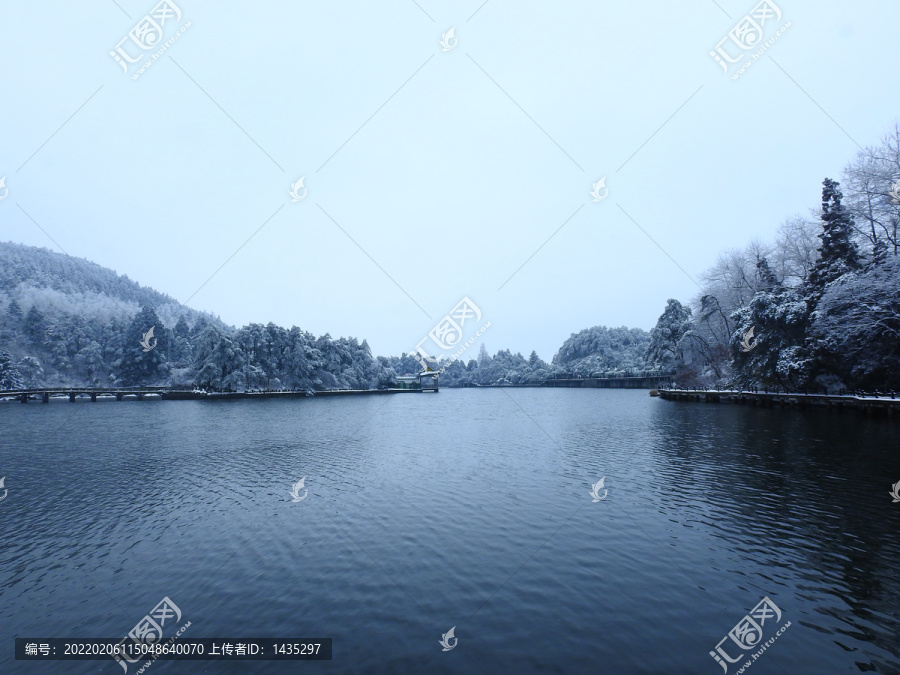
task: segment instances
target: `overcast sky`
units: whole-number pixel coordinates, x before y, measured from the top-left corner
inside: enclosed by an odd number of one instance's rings
[[[571,333],[597,324],[651,328],[671,296],[688,302],[698,289],[693,281],[724,250],[773,235],[782,219],[818,206],[822,178],[836,177],[861,146],[874,145],[899,116],[900,91],[896,85],[899,3],[778,0],[777,8],[756,8],[764,40],[777,39],[736,81],[709,54],[718,46],[731,57],[752,55],[727,36],[757,4],[752,0],[528,3],[507,0],[352,2],[277,1],[228,4],[177,0],[178,11],[146,0],[95,0],[85,3],[3,2],[0,40],[0,171],[10,192],[0,204],[0,239],[51,248],[91,260],[236,325],[271,321],[321,334],[367,338],[376,355],[407,352],[466,295],[492,324],[482,338],[491,353],[502,347],[550,358]],[[161,49],[144,50],[128,33],[142,22],[151,29],[135,36],[150,43],[158,36],[146,16],[154,14],[169,47],[135,80],[141,60],[124,70],[109,51],[135,58]],[[288,190],[304,175],[305,198],[293,202]],[[591,186],[605,175],[607,189],[595,203]]]

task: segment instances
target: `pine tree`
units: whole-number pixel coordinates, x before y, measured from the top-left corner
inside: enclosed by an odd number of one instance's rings
[[[481,368],[485,368],[489,366],[491,362],[491,358],[487,351],[484,343],[482,343],[480,347],[477,359],[478,367]]]
[[[202,333],[205,329],[211,325],[210,321],[204,315],[200,315],[195,321],[191,329],[191,336],[192,338]]]
[[[199,386],[210,389],[228,390],[229,388],[235,390],[247,385],[247,375],[251,373],[249,362],[238,341],[239,335],[231,336],[227,335],[215,326],[210,325],[200,334],[194,337],[197,353],[194,364],[196,370],[195,383]],[[254,369],[251,374],[255,379],[258,374]]]
[[[765,256],[758,259],[756,266],[757,272],[757,277],[761,285],[760,290],[770,291],[781,286],[775,274],[771,269]]]
[[[0,390],[13,390],[23,388],[23,379],[10,354],[4,350],[0,350]]]
[[[827,284],[839,278],[845,273],[860,269],[860,264],[858,248],[852,240],[854,221],[842,204],[842,195],[838,182],[826,178],[823,182],[821,219],[823,226],[822,232],[818,235],[822,243],[819,249],[819,259],[814,266],[807,280],[809,295],[817,302]]]
[[[23,313],[20,306],[16,300],[12,299],[9,304],[7,308],[7,313],[10,318],[14,323],[14,325],[18,325],[18,322],[22,320],[23,316]]]
[[[193,348],[191,340],[191,330],[184,316],[179,318],[175,327],[168,336],[171,340],[170,345],[171,349],[167,356],[172,363],[182,367],[189,365],[193,359]]]
[[[43,314],[33,305],[26,315],[24,321],[24,331],[27,337],[38,345],[42,344],[46,337],[48,324]]]
[[[127,386],[155,384],[162,381],[168,371],[165,354],[167,350],[165,327],[151,307],[143,307],[133,320],[126,332],[122,360],[117,375]],[[148,335],[152,328],[154,334]]]
[[[852,238],[854,221],[842,204],[842,195],[837,182],[827,178],[823,181],[822,200],[822,232],[818,235],[822,243],[819,249],[819,258],[806,280],[805,292],[806,312],[802,319],[802,327],[805,338],[802,348],[805,355],[804,364],[805,385],[832,373],[836,362],[842,358],[831,350],[828,342],[809,335],[809,327],[815,320],[819,304],[829,285],[848,273],[860,270],[860,259],[858,249]]]
[[[190,336],[191,332],[190,328],[184,316],[181,316],[175,326],[174,331],[175,336],[181,338],[187,338]]]
[[[21,373],[24,381],[24,386],[31,388],[37,387],[43,379],[44,372],[39,360],[32,356],[24,356],[20,361],[18,365],[18,369]]]
[[[873,247],[871,257],[866,269],[869,270],[884,264],[888,257],[888,246],[884,241],[878,240]]]

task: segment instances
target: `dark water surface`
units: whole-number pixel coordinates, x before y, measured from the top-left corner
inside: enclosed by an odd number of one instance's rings
[[[900,423],[857,416],[661,401],[640,390],[474,389],[421,394],[317,399],[199,402],[8,403],[0,405],[0,472],[9,494],[0,505],[0,673],[123,673],[111,660],[32,664],[13,660],[13,637],[123,637],[166,595],[181,608],[187,637],[332,637],[332,662],[155,662],[147,673],[724,673],[708,652],[766,595],[782,610],[781,623],[765,622],[763,643],[787,620],[792,624],[745,673],[900,673],[900,508],[887,493],[900,478]],[[294,504],[289,488],[305,475],[308,497]],[[457,647],[444,653],[438,640],[456,625]],[[588,491],[604,475],[608,497],[595,503]],[[730,638],[722,647],[734,657],[741,652]],[[727,671],[735,674],[753,649]]]

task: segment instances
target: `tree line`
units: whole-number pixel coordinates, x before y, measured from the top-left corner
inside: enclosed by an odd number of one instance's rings
[[[642,372],[675,372],[679,386],[752,386],[831,392],[857,388],[871,390],[900,388],[900,127],[896,126],[877,146],[864,149],[847,165],[841,183],[829,178],[823,180],[821,206],[807,217],[793,217],[782,223],[773,242],[752,241],[743,249],[727,251],[700,278],[700,292],[686,304],[671,298],[651,332],[636,328],[596,326],[570,335],[549,364],[532,352],[528,357],[503,349],[490,356],[483,342],[477,358],[441,363],[444,386],[540,384],[553,377],[619,377]],[[399,375],[420,372],[420,361],[411,354],[374,357],[365,339],[318,337],[297,327],[251,324],[238,329],[225,324],[216,316],[181,306],[173,299],[90,262],[38,248],[0,242],[0,389],[54,385],[108,386],[155,385],[227,391],[274,389],[368,389],[392,386]]]
[[[894,390],[900,386],[900,129],[897,125],[877,146],[864,149],[845,168],[842,184],[827,177],[822,184],[820,208],[807,217],[793,217],[781,224],[774,242],[753,241],[743,249],[726,252],[701,277],[701,291],[687,305],[671,298],[650,335],[647,359],[658,366],[677,370],[677,383],[683,386],[728,386],[782,388],[786,390],[834,393],[847,390]]]
[[[38,248],[0,242],[0,389],[69,385],[98,387],[154,385],[222,391],[289,389],[312,391],[327,389],[369,389],[393,386],[398,375],[418,373],[422,365],[412,354],[374,357],[365,339],[318,337],[297,327],[251,324],[238,329],[225,325],[218,317],[181,306],[173,299],[90,262]],[[533,351],[528,357],[502,349],[491,356],[483,343],[476,359],[444,363],[441,383],[445,386],[512,384],[539,384],[556,375],[592,375],[643,367],[642,355],[650,338],[645,330],[597,326],[572,335],[549,365]]]

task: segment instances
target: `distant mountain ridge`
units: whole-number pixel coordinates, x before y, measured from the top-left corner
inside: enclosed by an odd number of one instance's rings
[[[36,301],[42,311],[52,312],[59,306],[59,294],[79,297],[88,306],[90,297],[103,303],[100,296],[104,296],[121,307],[121,318],[134,316],[142,306],[151,306],[164,318],[174,319],[176,311],[192,323],[202,316],[225,327],[215,315],[183,307],[174,299],[149,287],[145,287],[127,277],[91,261],[55,252],[46,248],[28,246],[11,242],[0,242],[0,300],[16,300],[20,306]],[[78,309],[91,315],[91,308],[87,306]],[[47,293],[47,288],[57,293]]]
[[[251,324],[240,329],[227,325],[214,315],[185,307],[169,296],[92,262],[40,248],[8,242],[0,243],[0,389],[49,385],[109,386],[152,385],[205,388],[209,390],[367,388],[387,385],[395,373],[373,357],[366,342],[350,338],[317,337],[296,327],[288,329],[274,325]]]

